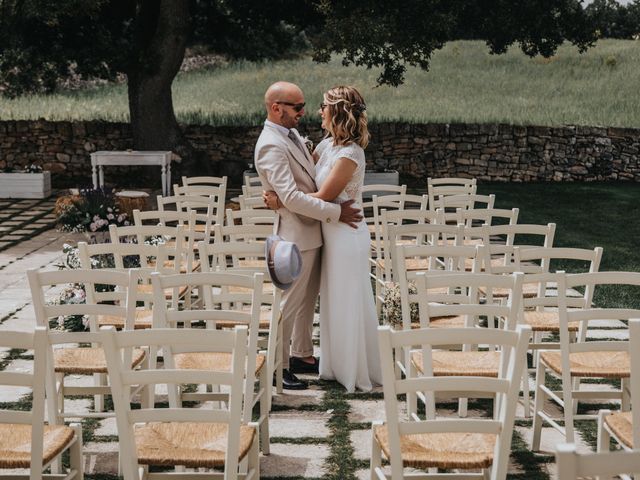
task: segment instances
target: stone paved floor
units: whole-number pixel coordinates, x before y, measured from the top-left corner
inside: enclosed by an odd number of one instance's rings
[[[370,453],[370,421],[384,418],[383,397],[379,389],[371,393],[346,394],[339,385],[306,377],[313,383],[308,391],[291,392],[275,397],[270,421],[272,441],[271,455],[261,457],[262,479],[368,479],[368,461]],[[54,269],[59,261],[62,243],[79,239],[70,235],[47,230],[40,234],[29,236],[0,252],[0,336],[3,330],[28,330],[34,327],[34,319],[25,271],[30,268]],[[521,405],[514,435],[512,456],[509,471],[509,478],[556,478],[552,457],[553,445],[560,439],[552,428],[544,428],[542,454],[532,454],[527,447],[531,435],[530,420],[522,419]],[[117,434],[113,418],[100,421],[84,422],[85,438],[85,461],[88,478],[117,478]],[[15,352],[0,351],[0,369],[20,369],[28,367],[29,359]],[[8,406],[26,404],[25,392],[18,388],[0,388],[0,405]],[[625,334],[623,324],[605,322],[597,325],[592,335],[599,337],[619,337]],[[588,451],[594,440],[595,428],[581,425],[579,429],[579,450]],[[91,399],[78,399],[67,404],[67,411],[91,409]],[[442,404],[441,409],[455,415],[454,405]],[[482,404],[471,403],[470,410],[483,408]],[[38,205],[20,203],[23,207],[35,209]],[[87,382],[86,378],[77,378],[76,382]]]
[[[51,228],[55,225],[56,218],[53,212],[56,198],[53,196],[46,199],[0,199],[0,251],[4,250]]]

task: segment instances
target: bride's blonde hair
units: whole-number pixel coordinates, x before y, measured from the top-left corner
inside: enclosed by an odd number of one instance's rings
[[[337,86],[327,91],[323,96],[325,105],[330,115],[330,121],[328,125],[328,135],[333,138],[334,145],[345,145],[352,142],[356,143],[364,149],[368,145],[370,137],[368,130],[368,122],[366,110],[366,105],[362,96],[354,87],[348,86]]]

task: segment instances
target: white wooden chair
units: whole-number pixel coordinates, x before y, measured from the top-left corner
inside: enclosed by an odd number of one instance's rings
[[[240,206],[240,210],[244,210],[257,209],[261,210],[264,209],[268,210],[262,198],[262,194],[258,195],[254,195],[254,196],[242,194],[238,196],[238,201]]]
[[[460,208],[464,210],[483,209],[493,209],[495,202],[495,195],[468,194],[437,195],[434,196],[434,204],[430,206],[431,211],[441,208],[447,211],[454,210]]]
[[[518,391],[529,334],[527,326],[518,326],[515,331],[469,328],[404,330],[395,332],[387,326],[379,327],[379,334],[386,419],[386,423],[372,422],[371,478],[380,480],[431,477],[424,469],[448,469],[481,470],[477,473],[463,473],[461,478],[502,480],[506,478]],[[442,345],[450,345],[457,343],[500,344],[500,355],[508,357],[496,378],[465,376],[437,377],[432,374],[434,362],[432,355]],[[414,415],[401,416],[398,395],[417,394],[424,391],[433,398],[439,393],[472,397],[496,396],[498,400],[493,418],[475,418],[471,419],[439,418],[428,414],[424,420]],[[423,353],[423,374],[416,377],[409,375],[403,379],[395,375],[393,350],[411,348],[417,345]],[[382,452],[390,463],[390,475],[385,473],[381,465]],[[432,478],[455,477],[453,473],[433,473]],[[414,473],[404,472],[408,466],[422,471]]]
[[[264,275],[263,294],[261,300],[259,331],[261,335],[258,346],[266,352],[268,371],[268,378],[276,378],[276,393],[282,393],[283,361],[283,327],[280,307],[282,291],[274,286],[270,281],[265,254],[265,244],[260,242],[226,241],[211,244],[199,243],[198,248],[202,258],[208,258],[209,262],[203,263],[203,272],[226,272],[253,276],[256,272]],[[239,287],[230,287],[230,292],[242,292],[247,290]],[[271,405],[271,390],[269,390],[269,405]],[[221,229],[220,225],[215,228]]]
[[[196,273],[171,275],[152,274],[152,279],[155,298],[158,306],[154,308],[154,328],[176,328],[181,324],[188,326],[197,321],[202,321],[208,329],[232,328],[240,324],[248,328],[248,351],[243,413],[242,417],[247,424],[251,419],[253,407],[259,405],[260,417],[258,421],[260,428],[261,449],[265,454],[269,454],[269,396],[271,388],[266,355],[258,353],[258,334],[263,291],[263,274],[257,273],[251,276],[224,272],[200,272]],[[176,288],[181,286],[188,286],[193,289],[198,289],[203,300],[203,308],[198,310],[180,310],[161,308],[164,290]],[[185,370],[216,369],[223,365],[227,368],[230,357],[223,353],[207,352],[209,353],[185,353],[175,357],[175,368]],[[206,401],[219,399],[219,393],[199,392],[189,394],[179,389],[168,392],[170,396],[177,392],[175,401],[179,403],[186,400]],[[244,289],[240,292],[230,292],[233,287]],[[258,380],[258,390],[254,393],[256,376]]]
[[[610,441],[612,437],[622,449],[627,451],[634,450],[640,459],[640,428],[636,428],[640,423],[640,406],[637,402],[640,397],[640,318],[629,319],[629,352],[631,369],[630,384],[630,389],[632,408],[630,412],[612,412],[606,409],[600,410],[598,418],[598,452],[610,452]],[[640,461],[635,472],[640,475]]]
[[[564,480],[569,480],[591,478],[601,479],[618,478],[627,479],[632,478],[625,474],[635,472],[636,479],[640,470],[640,451],[606,452],[578,454],[574,444],[562,444],[557,446],[555,454],[557,469],[557,478]]]
[[[594,298],[589,291],[602,286],[623,285],[633,285],[640,286],[640,273],[622,272],[606,272],[575,274],[567,274],[560,272],[556,274],[558,298],[560,350],[541,351],[536,371],[536,383],[532,446],[532,450],[539,450],[543,423],[547,423],[565,436],[567,442],[574,443],[574,420],[595,420],[597,415],[587,413],[583,414],[576,414],[579,401],[598,399],[620,400],[622,411],[629,411],[629,380],[630,374],[629,341],[586,341],[589,320],[627,320],[640,317],[640,310],[621,308],[596,308],[584,303],[582,309],[570,310],[572,298],[567,295],[568,289],[585,288],[584,297]],[[579,383],[582,378],[603,378],[620,380],[620,388],[607,391],[596,388],[584,388],[585,384]],[[561,418],[555,417],[544,408],[548,398],[562,408],[563,413]],[[561,379],[561,391],[554,391],[546,382],[546,374]],[[573,322],[578,323],[577,342],[570,342],[569,325]],[[564,426],[560,425],[558,420],[564,420]]]
[[[0,346],[10,349],[19,349],[33,352],[33,367],[31,371],[0,371],[0,385],[11,388],[22,387],[31,389],[32,395],[31,410],[21,411],[4,408],[0,409],[0,477],[4,478],[38,480],[45,478],[70,479],[83,480],[82,432],[80,424],[76,423],[66,426],[54,420],[45,425],[45,387],[47,371],[51,366],[47,364],[47,331],[45,327],[37,326],[34,332],[18,332],[4,330],[0,336]],[[64,473],[60,473],[61,456],[67,451],[70,455],[70,469]],[[5,469],[29,469],[29,473],[24,475],[3,473]],[[42,473],[51,467],[51,474]]]
[[[262,198],[262,193],[264,189],[260,180],[259,176],[253,176],[245,175],[243,181],[242,190],[242,194],[245,198],[258,197]]]
[[[195,185],[200,185],[208,187],[214,187],[227,189],[228,180],[229,180],[226,176],[222,177],[190,177],[182,176],[182,187],[189,187]]]
[[[260,477],[259,471],[258,424],[242,422],[243,383],[246,375],[247,343],[247,328],[239,327],[234,330],[224,331],[193,329],[156,329],[117,333],[112,329],[101,332],[110,375],[113,379],[113,393],[121,456],[121,465],[125,480],[173,478],[208,478],[256,480]],[[132,384],[166,385],[169,392],[183,383],[223,385],[228,389],[224,402],[215,403],[207,408],[183,408],[174,400],[170,400],[168,408],[153,408],[131,409],[127,393]],[[143,345],[163,350],[164,368],[145,371],[134,371],[122,359],[122,352]],[[218,353],[227,355],[228,360],[221,365],[189,370],[176,368],[178,355]],[[188,472],[175,471],[150,473],[149,466],[179,466],[197,470]],[[214,469],[224,468],[224,473],[215,472]],[[197,469],[208,469],[204,473]]]
[[[226,217],[226,226],[261,225],[273,225],[277,217],[277,213],[273,210],[265,209],[232,210],[231,209],[227,209],[225,217]]]
[[[368,225],[373,238],[378,242],[381,234],[379,227],[381,220],[381,213],[383,209],[387,211],[398,210],[427,210],[428,202],[428,197],[425,195],[404,194],[391,194],[382,196],[374,195],[371,201],[371,218],[365,214],[365,219]]]
[[[415,280],[417,294],[420,328],[429,328],[430,319],[455,318],[460,319],[464,327],[480,327],[480,317],[486,318],[487,327],[514,330],[518,322],[522,306],[522,284],[523,274],[518,273],[508,276],[502,276],[483,273],[466,273],[442,274],[419,272]],[[497,378],[499,370],[506,365],[500,365],[500,353],[491,345],[482,345],[485,350],[479,351],[478,344],[456,345],[454,349],[433,352],[434,367],[432,373],[437,376],[466,375],[492,377]],[[411,354],[410,368],[422,374],[422,352],[416,351]],[[509,295],[505,302],[493,302],[492,293],[494,289],[508,291]],[[467,412],[466,400],[460,399],[459,416],[466,416]],[[407,402],[411,412],[416,410],[412,399],[408,396]],[[528,389],[525,389],[525,405],[528,401]],[[434,407],[427,402],[427,408]]]
[[[456,178],[437,178],[437,179],[429,177],[427,180],[428,201],[429,209],[436,210],[444,197],[456,195],[475,195],[477,190],[477,184],[476,179]]]
[[[490,225],[506,224],[511,225],[517,224],[519,212],[518,208],[509,209],[481,208],[467,209],[457,208],[455,212],[443,212],[441,223],[463,224],[467,227],[478,227],[485,224]]]
[[[96,316],[123,317],[124,330],[134,329],[135,305],[135,296],[129,293],[136,287],[138,275],[135,270],[128,272],[77,269],[71,270],[44,272],[35,270],[27,270],[37,325],[48,329],[51,321],[57,321],[59,317],[76,316],[87,316],[89,331],[97,332]],[[104,396],[111,393],[106,374],[107,370],[102,348],[97,345],[83,347],[73,344],[82,343],[92,343],[90,332],[56,332],[51,334],[49,340],[51,344],[61,346],[54,349],[50,360],[55,377],[47,378],[47,392],[49,420],[60,425],[66,418],[100,418],[114,416],[113,412],[104,412]],[[53,287],[74,284],[84,285],[87,293],[84,303],[48,304],[45,298],[45,291]],[[94,395],[94,408],[92,412],[66,412],[64,399],[72,395]],[[85,386],[75,386],[67,384],[64,379],[70,375],[93,375],[95,380],[93,385]],[[145,367],[148,359],[145,350],[135,350],[130,357],[131,365]],[[112,291],[98,293],[95,285],[100,285]],[[114,301],[119,304],[108,304]]]
[[[185,189],[197,190],[186,194],[167,197],[157,196],[157,208],[161,211],[171,211],[196,212],[196,224],[193,230],[200,234],[208,235],[207,227],[217,223],[223,223],[224,219],[225,206],[223,193],[219,191],[218,195],[205,195],[200,192],[200,187],[176,187],[180,193]]]
[[[132,268],[136,268],[138,279],[138,284],[135,290],[135,304],[142,303],[135,308],[134,329],[152,328],[152,315],[153,295],[151,285],[150,274],[158,269],[158,265],[162,266],[159,270],[170,273],[175,272],[173,259],[179,258],[180,254],[176,247],[179,243],[173,242],[173,245],[163,244],[153,245],[133,243],[118,243],[90,244],[78,242],[78,254],[81,268],[88,269],[96,269],[98,265],[103,270],[108,270],[126,272]],[[117,329],[123,329],[125,319],[119,316],[105,315],[96,315],[95,319],[98,328],[105,326],[113,326]],[[174,296],[172,291],[169,300],[173,300]],[[87,295],[92,294],[93,290],[88,290]],[[175,298],[181,297],[179,291]]]

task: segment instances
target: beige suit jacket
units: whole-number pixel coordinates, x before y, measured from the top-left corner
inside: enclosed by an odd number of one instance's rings
[[[273,231],[286,240],[296,243],[301,252],[322,246],[321,222],[338,222],[341,210],[339,205],[323,201],[306,194],[318,191],[315,182],[315,167],[311,155],[297,147],[294,142],[275,127],[266,123],[256,145],[254,163],[260,179],[265,190],[274,190],[284,206],[277,211],[278,215]],[[305,144],[296,132],[302,146]]]

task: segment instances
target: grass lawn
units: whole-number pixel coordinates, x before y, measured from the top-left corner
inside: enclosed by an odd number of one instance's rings
[[[635,41],[603,40],[585,54],[579,55],[574,47],[564,44],[551,59],[527,57],[514,47],[506,55],[491,55],[481,41],[453,41],[434,54],[430,73],[413,68],[408,70],[405,85],[398,88],[376,87],[377,70],[341,66],[338,57],[328,64],[315,64],[309,59],[263,63],[238,62],[222,68],[180,74],[174,83],[173,92],[175,109],[180,122],[212,124],[259,124],[263,119],[262,98],[265,88],[274,81],[285,78],[298,83],[305,90],[312,114],[321,99],[321,92],[336,84],[353,84],[360,89],[367,100],[371,121],[398,120],[413,122],[500,122],[518,124],[560,125],[569,124],[640,127],[640,96],[636,94],[640,79],[640,47]],[[44,118],[52,120],[97,119],[112,121],[128,121],[128,106],[125,85],[110,85],[89,90],[62,92],[56,95],[23,97],[13,100],[0,98],[0,120]],[[317,121],[315,114],[308,117]]]
[[[520,211],[518,223],[532,223],[536,224],[557,223],[554,246],[588,248],[603,247],[603,254],[600,271],[640,271],[640,186],[632,183],[483,183],[478,186],[479,193],[496,195],[496,208],[519,207]],[[640,288],[603,288],[596,291],[595,302],[601,307],[624,306],[630,308],[640,308]]]

